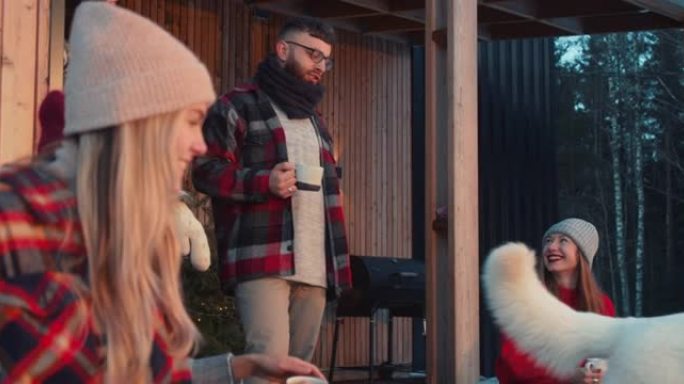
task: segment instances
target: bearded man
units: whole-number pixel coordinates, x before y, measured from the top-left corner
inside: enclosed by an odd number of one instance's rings
[[[208,146],[207,154],[194,162],[193,181],[196,188],[211,197],[222,287],[228,292],[234,293],[246,340],[246,352],[265,353],[279,356],[292,355],[310,361],[315,348],[327,298],[335,298],[352,283],[338,171],[333,154],[332,139],[316,107],[325,93],[320,81],[333,65],[331,53],[335,38],[333,28],[315,19],[296,19],[285,24],[279,33],[273,51],[260,64],[252,81],[232,89],[211,107],[203,126],[204,137]],[[300,187],[295,169],[301,166],[318,169],[323,175],[315,182],[320,188]]]

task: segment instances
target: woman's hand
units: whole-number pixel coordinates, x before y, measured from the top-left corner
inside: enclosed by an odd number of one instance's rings
[[[316,366],[294,357],[276,357],[263,354],[245,354],[247,355],[234,356],[231,361],[233,375],[235,380],[239,380],[254,376],[262,378],[271,381],[284,382],[288,377],[300,375],[309,376],[314,376],[325,380],[325,378]]]
[[[579,384],[594,384],[603,383],[604,371],[600,369],[590,369],[580,368],[573,382]]]

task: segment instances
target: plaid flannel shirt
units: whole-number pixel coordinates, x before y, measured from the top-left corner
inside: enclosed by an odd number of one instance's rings
[[[269,276],[293,276],[295,268],[293,250],[294,233],[291,200],[278,197],[269,192],[269,180],[271,169],[277,164],[288,160],[284,130],[267,95],[252,82],[236,88],[219,98],[209,111],[202,130],[208,147],[208,154],[195,160],[193,170],[193,181],[196,188],[211,197],[220,266],[220,275],[224,288],[229,292],[237,282]],[[331,298],[352,285],[338,170],[332,152],[332,140],[321,117],[317,115],[311,118],[321,139],[320,158],[324,173],[323,187],[326,219],[326,258],[328,287]]]
[[[69,383],[96,383],[102,381],[105,361],[105,347],[102,336],[95,331],[88,298],[87,259],[74,195],[67,185],[37,165],[13,168],[7,167],[0,171],[0,383],[31,383],[36,382]],[[189,359],[175,359],[166,353],[165,342],[170,338],[160,314],[155,334],[150,366],[154,383],[190,382]]]

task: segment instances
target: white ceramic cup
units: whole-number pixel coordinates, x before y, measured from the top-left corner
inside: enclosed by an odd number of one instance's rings
[[[599,358],[587,358],[586,363],[585,361],[584,369],[586,373],[589,373],[593,371],[600,370],[604,372],[604,374],[608,367],[607,360]]]
[[[310,376],[294,376],[292,377],[291,377],[286,380],[286,384],[328,384],[328,382],[327,381],[316,377]]]
[[[297,181],[296,185],[299,190],[312,191],[316,191],[320,190],[323,176],[323,168],[319,166],[315,166],[299,163],[297,163],[295,167],[295,176]]]

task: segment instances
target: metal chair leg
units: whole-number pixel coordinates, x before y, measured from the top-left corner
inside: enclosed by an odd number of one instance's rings
[[[374,378],[373,379],[374,366],[374,361],[375,341],[376,325],[375,316],[376,312],[374,309],[371,313],[369,320],[369,356],[368,354],[369,362],[368,370],[369,378],[369,383],[373,384]]]
[[[388,336],[387,334],[388,340],[388,361],[391,366],[393,363],[393,349],[394,345],[393,338],[393,317],[391,312],[390,311],[388,318]]]
[[[343,320],[335,316],[335,322],[333,339],[333,343],[331,356],[330,367],[328,375],[328,382],[332,384],[333,380],[335,367],[336,362],[337,348],[339,337],[339,325]]]

